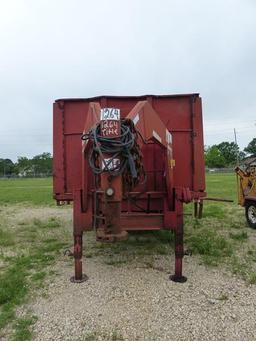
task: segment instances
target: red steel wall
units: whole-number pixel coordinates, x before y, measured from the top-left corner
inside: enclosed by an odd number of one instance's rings
[[[205,190],[205,178],[203,133],[201,99],[198,94],[189,94],[187,95],[147,96],[125,97],[105,96],[86,99],[62,99],[55,101],[53,108],[53,148],[54,162],[53,166],[54,194],[56,199],[63,200],[72,200],[72,194],[74,189],[80,189],[82,176],[81,172],[82,168],[81,137],[83,130],[88,109],[89,102],[99,102],[102,107],[115,107],[121,109],[121,114],[124,118],[137,102],[143,100],[149,101],[173,136],[173,153],[176,164],[174,170],[174,186],[189,187],[192,191],[200,192]],[[144,147],[143,153],[144,157],[143,162],[148,173],[147,190],[163,190],[163,161],[164,157],[159,146],[154,145]]]

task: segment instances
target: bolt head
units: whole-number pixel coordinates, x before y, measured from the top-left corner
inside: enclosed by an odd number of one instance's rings
[[[106,195],[109,196],[113,196],[114,194],[114,189],[110,187],[106,189]]]

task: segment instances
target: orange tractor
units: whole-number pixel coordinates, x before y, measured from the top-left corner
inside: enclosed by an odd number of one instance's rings
[[[237,166],[235,170],[238,176],[238,202],[241,206],[245,207],[245,213],[248,224],[250,227],[256,229],[256,163],[254,162],[250,164],[243,170]]]

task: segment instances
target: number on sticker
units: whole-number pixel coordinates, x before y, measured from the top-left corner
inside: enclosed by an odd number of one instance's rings
[[[120,120],[120,109],[114,108],[105,108],[101,109],[101,120]]]

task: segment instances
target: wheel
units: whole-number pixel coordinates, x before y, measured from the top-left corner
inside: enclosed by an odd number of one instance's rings
[[[251,228],[256,229],[256,202],[249,202],[248,204],[247,202],[245,209],[245,213],[248,224]]]

